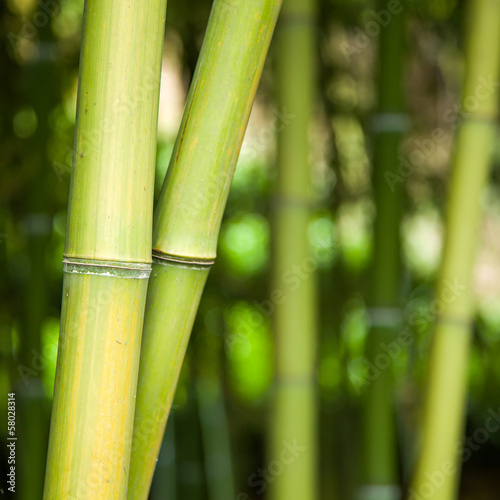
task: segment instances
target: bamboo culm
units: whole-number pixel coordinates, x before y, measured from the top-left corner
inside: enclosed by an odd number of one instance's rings
[[[279,107],[295,117],[278,134],[277,176],[272,217],[272,289],[281,291],[283,295],[277,304],[272,318],[275,341],[275,372],[267,454],[268,462],[272,463],[284,456],[287,446],[296,446],[297,454],[269,484],[269,496],[271,500],[284,500],[292,498],[311,500],[317,498],[317,416],[315,367],[317,338],[315,302],[315,280],[313,274],[308,274],[297,287],[288,285],[284,278],[290,270],[312,260],[308,236],[308,227],[312,203],[309,134],[314,100],[315,70],[314,56],[316,52],[315,41],[316,5],[313,0],[284,0],[277,30],[277,86]]]
[[[153,268],[148,291],[138,384],[128,500],[143,500],[147,497],[177,381],[194,320],[209,271],[216,256],[216,247],[222,217],[235,167],[259,80],[280,7],[280,0],[256,0],[252,2],[231,2],[216,0],[213,6],[177,139],[155,214],[153,241]]]
[[[151,231],[159,90],[166,4],[165,0],[114,2],[110,0],[86,0],[84,8],[83,33],[79,75],[76,127],[64,261],[63,297],[60,335],[44,495],[44,500],[87,499],[126,499],[140,344],[148,280],[151,269]]]
[[[452,500],[456,498],[460,472],[461,438],[463,432],[469,347],[471,339],[471,323],[474,311],[474,300],[472,290],[472,275],[480,218],[480,197],[487,183],[489,167],[497,132],[498,106],[498,88],[485,88],[484,81],[490,79],[497,82],[500,72],[500,0],[472,0],[469,6],[469,28],[465,60],[465,78],[462,93],[462,108],[468,113],[457,134],[447,206],[446,235],[436,292],[440,310],[436,318],[430,356],[419,452],[415,471],[408,494],[408,499]],[[429,489],[429,477],[438,477],[439,481],[434,481]],[[457,285],[450,298],[450,283]]]
[[[404,111],[403,72],[405,45],[405,16],[403,11],[393,17],[388,25],[380,32],[378,63],[378,101],[377,110],[372,120],[373,140],[373,181],[375,209],[373,256],[370,280],[369,308],[371,323],[366,350],[366,357],[375,367],[378,354],[383,353],[382,345],[392,341],[402,325],[400,263],[400,231],[403,184],[391,180],[398,177],[399,160],[398,155],[402,135],[408,128],[408,118]],[[359,388],[364,391],[363,434],[363,483],[358,495],[360,500],[372,498],[375,490],[380,500],[398,500],[401,494],[398,475],[398,449],[396,439],[396,425],[393,375],[391,369],[382,370],[375,380],[364,379]]]

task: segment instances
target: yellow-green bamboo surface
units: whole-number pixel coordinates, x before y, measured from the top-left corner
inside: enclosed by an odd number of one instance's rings
[[[138,365],[148,278],[151,270],[151,229],[159,86],[166,4],[165,0],[114,2],[110,0],[86,0],[84,10],[83,35],[79,79],[76,129],[65,252],[62,317],[44,496],[44,500],[87,499],[126,499]]]
[[[429,377],[424,410],[420,451],[414,477],[408,495],[409,500],[452,500],[456,498],[461,466],[461,452],[469,349],[474,303],[471,274],[474,262],[480,218],[480,196],[486,184],[492,151],[497,136],[498,88],[500,57],[500,0],[472,0],[468,18],[470,25],[466,58],[466,69],[461,106],[467,116],[458,132],[447,209],[445,245],[436,293],[436,298],[439,308],[430,356]],[[457,284],[451,292],[450,283]]]
[[[277,180],[272,220],[273,230],[272,289],[279,291],[280,299],[276,301],[275,313],[272,319],[275,338],[275,377],[272,398],[272,409],[267,459],[269,464],[281,462],[280,471],[268,486],[270,500],[285,500],[290,499],[313,500],[317,496],[316,459],[317,449],[316,438],[317,418],[315,365],[316,343],[315,279],[312,271],[317,265],[311,255],[308,238],[308,227],[312,202],[309,157],[309,132],[314,98],[315,66],[315,3],[311,0],[284,0],[277,28],[277,73],[279,106],[294,117],[278,134]],[[290,280],[288,275],[298,268],[302,271],[296,275],[296,280]]]
[[[153,268],[148,293],[138,386],[128,500],[147,498],[174,392],[190,334],[208,272],[215,258],[219,229],[233,174],[280,5],[280,0],[257,0],[250,2],[215,0],[190,91],[180,130],[155,214],[153,242]]]

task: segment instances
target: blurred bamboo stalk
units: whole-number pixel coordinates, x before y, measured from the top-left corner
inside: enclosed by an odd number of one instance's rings
[[[318,266],[311,254],[308,236],[308,227],[312,205],[309,135],[314,99],[315,67],[315,24],[316,4],[311,0],[284,0],[277,31],[277,85],[279,106],[294,118],[278,134],[277,176],[273,217],[273,245],[272,278],[273,300],[276,304],[274,316],[275,352],[275,373],[268,453],[269,464],[281,463],[281,467],[272,472],[275,477],[269,485],[271,500],[286,500],[292,498],[311,500],[317,497],[316,458],[317,453],[316,434],[317,423],[315,366],[316,344],[315,279],[312,271]],[[298,268],[299,275],[292,274]]]
[[[226,412],[223,388],[220,378],[213,376],[196,379],[196,387],[199,415],[204,456],[204,466],[209,500],[234,500],[236,495],[233,478],[229,427]]]
[[[158,473],[154,477],[152,484],[149,500],[164,500],[166,497],[169,500],[177,500],[177,482],[176,480],[178,468],[177,450],[175,444],[175,427],[174,419],[170,418],[165,431],[160,453],[158,458],[157,469]]]
[[[472,275],[480,221],[480,198],[487,181],[492,152],[497,137],[498,99],[498,79],[500,71],[500,0],[471,0],[469,7],[469,33],[466,52],[465,79],[462,94],[462,113],[465,117],[457,135],[448,199],[445,244],[436,292],[436,298],[439,308],[430,356],[428,379],[423,416],[420,450],[414,475],[408,495],[409,500],[452,500],[456,498],[461,466],[462,437],[464,418],[469,347],[471,339],[471,323],[474,312],[474,298],[472,288]]]
[[[128,500],[142,500],[147,498],[168,415],[188,341],[209,270],[216,256],[217,240],[224,209],[244,134],[280,6],[281,0],[255,0],[251,2],[232,2],[216,0],[213,6],[201,52],[188,97],[184,116],[155,214],[153,244],[153,269],[149,286],[138,385]]]
[[[51,134],[50,120],[53,109],[60,101],[61,69],[54,59],[47,58],[24,68],[19,86],[25,89],[27,99],[33,107],[38,124],[35,132],[25,144],[25,161],[31,171],[31,179],[24,196],[21,227],[26,238],[29,261],[27,282],[22,293],[24,299],[23,310],[20,319],[20,331],[17,373],[20,377],[17,390],[19,415],[18,430],[23,437],[24,446],[20,447],[18,459],[18,493],[21,498],[41,498],[43,494],[50,416],[50,404],[42,383],[45,361],[43,357],[42,331],[49,309],[49,295],[47,291],[51,284],[46,264],[50,252],[52,236],[53,187],[51,183],[52,179],[47,175],[49,164],[47,147]],[[54,42],[54,34],[50,23],[40,27],[38,34],[43,45]],[[15,76],[9,71],[10,78]]]
[[[202,443],[203,447],[204,463],[208,500],[233,500],[237,497],[234,485],[233,465],[231,450],[230,428],[227,416],[224,381],[224,365],[223,358],[224,354],[225,340],[222,335],[214,335],[205,330],[198,334],[195,345],[195,361],[193,375],[198,407]]]
[[[153,190],[160,77],[166,0],[115,2],[108,0],[85,0],[75,139],[64,262],[63,300],[60,337],[44,496],[45,500],[60,500],[68,498],[126,499],[140,343],[148,279],[151,268],[151,235]]]
[[[383,349],[384,345],[393,341],[401,326],[400,291],[401,282],[400,229],[402,206],[402,183],[392,180],[399,177],[398,171],[400,164],[398,154],[402,136],[408,127],[408,118],[404,111],[403,69],[405,46],[405,14],[400,12],[391,17],[388,23],[380,31],[378,53],[378,100],[377,111],[372,120],[374,141],[373,148],[373,187],[376,212],[374,226],[373,257],[371,267],[369,309],[371,325],[367,340],[366,360],[376,368],[380,355],[388,356]],[[358,499],[397,500],[400,496],[396,431],[394,383],[392,368],[379,370],[378,376],[372,381],[365,380],[366,384],[363,419],[363,439],[364,453],[363,484],[358,494]],[[382,8],[387,4],[381,1]]]
[[[203,464],[204,453],[201,432],[201,424],[199,418],[198,401],[195,386],[195,381],[190,365],[184,388],[186,393],[184,403],[181,407],[169,416],[169,423],[172,419],[175,424],[175,444],[178,451],[176,458],[177,466],[177,495],[179,499],[206,500],[207,487]]]

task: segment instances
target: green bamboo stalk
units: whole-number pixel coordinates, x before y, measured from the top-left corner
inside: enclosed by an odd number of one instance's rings
[[[25,89],[25,98],[32,104],[38,123],[35,133],[25,143],[24,161],[30,165],[31,177],[23,207],[22,229],[26,236],[29,261],[27,282],[23,294],[25,306],[20,319],[20,341],[17,372],[21,377],[17,404],[19,411],[18,432],[23,438],[24,446],[20,447],[18,455],[18,493],[21,498],[42,498],[47,451],[50,411],[50,405],[42,385],[42,375],[45,362],[42,357],[43,348],[41,336],[42,328],[48,312],[48,305],[50,294],[46,293],[50,282],[46,266],[48,250],[51,242],[53,205],[51,177],[47,175],[49,164],[47,157],[47,144],[52,133],[49,121],[52,110],[60,101],[60,86],[61,66],[48,58],[27,66],[23,72],[24,83],[19,86]],[[53,43],[55,38],[51,27],[48,23],[38,31],[41,45]]]
[[[87,0],[85,4],[74,152],[64,263],[63,299],[60,337],[44,496],[45,500],[78,499],[126,499],[139,353],[148,278],[150,273],[152,208],[159,89],[166,0],[115,2],[108,0]]]
[[[203,445],[205,473],[209,500],[234,500],[236,496],[234,486],[229,429],[225,405],[223,387],[220,379],[213,375],[196,381],[196,388],[202,441]]]
[[[269,466],[279,460],[281,466],[270,485],[270,500],[283,500],[293,498],[311,500],[317,497],[316,458],[316,430],[317,426],[315,364],[316,338],[315,289],[312,271],[316,265],[310,251],[307,228],[309,223],[312,200],[309,160],[309,132],[314,96],[315,12],[316,6],[312,0],[285,0],[277,29],[277,77],[279,106],[295,117],[278,134],[277,178],[273,216],[273,232],[272,289],[279,290],[281,297],[277,300],[274,317],[275,351],[275,374],[268,454]],[[295,453],[286,453],[290,446],[295,447]]]
[[[378,55],[378,100],[377,111],[372,120],[374,140],[373,155],[373,184],[376,213],[374,225],[374,246],[371,273],[371,287],[369,301],[371,324],[366,351],[366,360],[376,368],[379,355],[388,356],[382,346],[393,341],[401,324],[400,295],[400,229],[402,202],[402,183],[390,181],[399,177],[398,171],[400,167],[398,153],[402,136],[407,127],[407,117],[404,112],[403,72],[405,23],[404,13],[392,15],[389,23],[380,31]],[[364,424],[363,433],[364,456],[363,483],[358,495],[358,499],[397,500],[400,496],[394,403],[394,385],[391,367],[379,370],[378,377],[372,381],[364,380],[367,384],[363,417]]]
[[[174,420],[176,432],[175,438],[178,451],[177,461],[178,465],[177,487],[179,499],[189,498],[191,500],[206,500],[207,496],[206,479],[203,467],[203,458],[204,454],[198,410],[198,405],[193,374],[192,375],[191,369],[185,387],[187,394],[186,400],[182,408],[170,417],[169,421]]]
[[[466,116],[458,132],[448,199],[445,243],[436,292],[436,299],[439,306],[429,363],[428,382],[422,424],[421,446],[414,477],[407,497],[412,500],[452,500],[456,498],[460,473],[463,424],[464,419],[469,346],[471,339],[471,323],[474,312],[474,299],[472,291],[472,270],[474,262],[480,218],[480,196],[487,182],[489,166],[497,132],[498,102],[498,79],[500,71],[500,0],[471,0],[469,18],[470,23],[466,54],[466,68],[462,99],[462,108]]]
[[[176,143],[155,214],[153,242],[153,271],[149,286],[139,375],[128,500],[147,498],[154,469],[177,381],[195,316],[210,267],[215,259],[217,240],[224,208],[249,116],[280,6],[280,0],[257,0],[250,2],[215,0]]]
[[[207,494],[208,500],[234,500],[237,496],[235,491],[231,452],[231,442],[229,425],[226,408],[226,396],[223,383],[224,369],[224,337],[203,331],[198,333],[194,347],[193,363],[193,378],[199,416],[201,440],[202,441]]]
[[[177,452],[175,444],[175,435],[174,420],[172,417],[168,422],[161,447],[161,451],[158,458],[157,469],[158,473],[154,476],[149,499],[152,500],[164,500],[166,497],[169,500],[177,500],[178,497],[176,480],[178,467],[178,463]]]

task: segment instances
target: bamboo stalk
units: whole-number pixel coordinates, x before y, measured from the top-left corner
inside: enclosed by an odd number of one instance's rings
[[[27,268],[28,278],[25,289],[22,293],[24,305],[20,318],[20,341],[17,372],[21,377],[17,403],[19,410],[18,431],[23,437],[24,446],[20,447],[18,459],[18,493],[21,498],[40,498],[43,493],[50,413],[50,404],[47,399],[42,383],[42,371],[38,362],[43,351],[41,332],[48,313],[49,294],[46,292],[50,282],[46,266],[48,251],[51,245],[53,205],[51,180],[47,173],[49,166],[47,155],[47,144],[52,133],[49,124],[50,116],[53,109],[59,102],[60,77],[61,69],[54,60],[46,60],[30,65],[24,69],[22,78],[25,81],[18,86],[25,89],[25,98],[32,104],[39,124],[35,132],[24,145],[25,150],[24,159],[30,166],[31,178],[22,206],[23,215],[22,222],[23,232],[26,236],[29,261]],[[51,27],[49,23],[38,31],[41,44],[49,44],[54,42],[54,34]],[[12,79],[13,74],[7,70]]]
[[[415,472],[408,495],[410,500],[451,500],[456,498],[461,465],[462,434],[464,417],[469,346],[471,339],[471,323],[474,312],[474,299],[472,291],[472,275],[480,216],[480,196],[487,182],[489,166],[497,132],[498,102],[498,79],[500,71],[500,0],[471,0],[469,14],[470,30],[467,42],[465,78],[462,95],[462,107],[465,118],[458,132],[448,199],[445,244],[436,292],[439,309],[431,348],[420,451]]]
[[[177,381],[195,316],[210,267],[215,259],[217,240],[224,208],[249,116],[280,6],[280,0],[258,0],[247,2],[216,0],[213,6],[176,144],[155,214],[153,244],[153,271],[149,286],[139,375],[128,500],[147,498],[154,469]]]
[[[377,111],[372,120],[374,138],[373,159],[373,184],[376,213],[374,225],[374,240],[369,303],[371,324],[365,356],[372,366],[377,366],[378,355],[387,356],[382,347],[393,340],[401,324],[400,295],[400,231],[402,200],[402,183],[387,181],[392,178],[398,178],[399,161],[398,153],[402,136],[407,128],[407,117],[404,112],[403,71],[405,23],[404,13],[400,13],[393,16],[388,24],[380,31],[378,55],[378,100]],[[392,371],[390,367],[379,372],[377,379],[367,383],[363,420],[364,456],[363,485],[358,494],[359,499],[372,499],[376,495],[378,500],[397,500],[400,496],[394,403],[394,384]]]
[[[203,331],[198,333],[193,351],[192,375],[199,416],[201,440],[203,449],[203,463],[205,472],[207,496],[208,500],[234,500],[237,496],[235,491],[231,445],[230,428],[226,408],[226,394],[223,382],[224,374],[224,337]]]
[[[204,457],[204,464],[208,495],[208,500],[234,500],[236,496],[233,481],[233,471],[231,459],[231,453],[229,429],[225,405],[223,387],[221,381],[213,375],[196,381],[196,389]]]
[[[178,450],[177,460],[179,473],[177,479],[177,483],[178,491],[177,495],[179,499],[189,498],[191,500],[206,500],[207,496],[207,486],[203,466],[203,460],[204,454],[198,410],[198,404],[192,371],[189,370],[185,387],[187,397],[182,408],[170,416],[170,420],[174,421],[176,430],[175,439]]]
[[[309,161],[309,127],[311,120],[314,95],[315,14],[316,4],[310,0],[285,0],[277,28],[277,73],[279,106],[295,117],[278,135],[277,177],[273,217],[273,245],[272,288],[279,291],[282,296],[277,302],[273,319],[275,339],[275,374],[268,454],[269,466],[279,460],[281,467],[269,486],[271,500],[293,499],[310,500],[317,497],[316,458],[317,449],[316,438],[316,391],[315,368],[316,334],[315,291],[313,271],[316,265],[311,255],[308,238],[308,226],[312,201]],[[293,446],[295,451],[286,453]]]
[[[158,460],[157,468],[158,474],[155,475],[152,485],[149,500],[164,500],[166,497],[169,500],[177,500],[178,496],[178,491],[176,478],[178,469],[178,461],[177,452],[175,444],[175,434],[174,419],[172,418],[168,421]]]
[[[75,140],[65,251],[62,316],[44,498],[50,500],[90,498],[95,499],[126,499],[140,341],[151,258],[152,205],[160,74],[166,0],[122,2],[87,0],[85,4]]]

